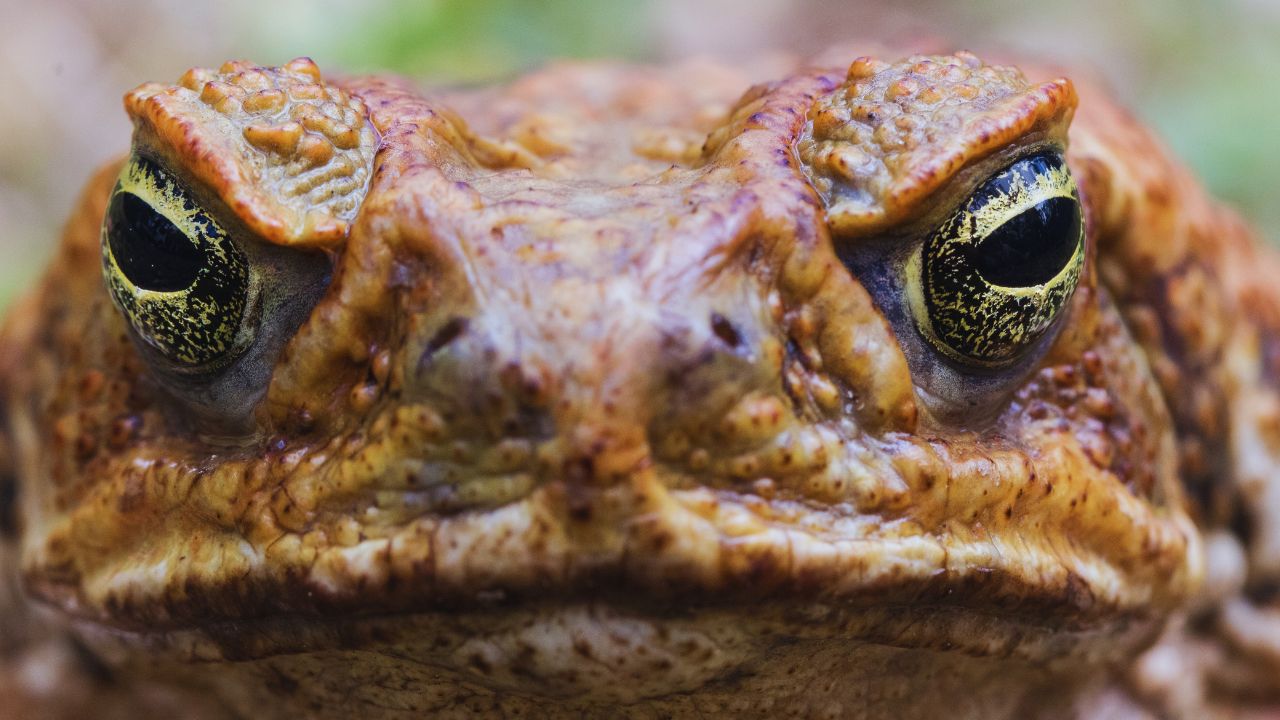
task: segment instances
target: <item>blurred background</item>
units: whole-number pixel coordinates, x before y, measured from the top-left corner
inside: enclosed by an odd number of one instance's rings
[[[554,57],[616,57],[654,61],[708,53],[732,59],[770,48],[814,53],[830,42],[868,37],[886,42],[935,37],[960,49],[1013,51],[1084,67],[1105,78],[1120,98],[1160,133],[1218,195],[1241,207],[1276,244],[1280,237],[1280,0],[1083,0],[1044,2],[1021,0],[563,0],[227,0],[206,4],[180,0],[0,0],[0,217],[0,308],[31,281],[54,247],[59,228],[92,168],[127,149],[130,130],[119,101],[124,92],[145,80],[173,81],[187,67],[240,58],[276,65],[298,55],[311,55],[323,69],[355,72],[389,70],[441,82],[467,82],[505,77]]]

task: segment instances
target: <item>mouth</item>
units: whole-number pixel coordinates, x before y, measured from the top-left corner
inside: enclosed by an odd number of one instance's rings
[[[651,605],[625,601],[545,599],[516,605],[476,598],[466,610],[327,617],[285,615],[144,634],[82,621],[76,628],[89,647],[114,667],[188,686],[208,686],[232,702],[244,703],[256,686],[290,704],[334,695],[327,708],[361,704],[361,687],[378,689],[377,705],[396,697],[410,707],[429,698],[476,688],[533,703],[608,705],[659,702],[693,693],[701,697],[757,695],[779,699],[828,678],[839,678],[840,690],[827,687],[820,694],[857,697],[895,687],[911,698],[938,693],[937,678],[1000,677],[995,692],[1017,692],[1053,677],[1052,661],[1107,663],[1151,641],[1162,626],[1155,618],[1122,617],[1088,625],[1063,625],[951,605],[851,605],[772,599],[749,606]],[[992,683],[973,678],[973,688],[990,692]],[[798,707],[810,700],[795,696],[787,704]]]
[[[312,485],[291,484],[269,489],[270,472],[252,467],[184,479],[171,468],[151,469],[146,488],[122,474],[50,530],[24,563],[26,584],[34,595],[80,620],[128,634],[153,635],[231,624],[275,623],[288,618],[336,619],[426,613],[445,616],[600,603],[658,616],[693,609],[753,616],[763,607],[892,614],[905,619],[944,614],[982,618],[1007,627],[1077,634],[1162,614],[1193,592],[1202,574],[1198,534],[1184,512],[1137,496],[1114,476],[1100,472],[1070,436],[1034,457],[1019,448],[891,435],[883,439],[842,443],[844,455],[829,455],[824,472],[750,483],[693,476],[688,469],[646,464],[610,483],[593,485],[580,479],[506,480],[504,503],[446,513],[423,513],[400,491],[377,487],[367,455],[316,477],[341,490],[320,499]],[[186,493],[161,492],[160,481],[185,485]],[[279,459],[294,468],[311,458]]]

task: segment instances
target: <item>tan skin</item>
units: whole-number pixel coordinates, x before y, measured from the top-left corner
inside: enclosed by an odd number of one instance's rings
[[[16,497],[4,552],[28,600],[5,591],[2,686],[19,712],[182,713],[204,717],[545,717],[1147,717],[1261,713],[1280,700],[1280,612],[1271,604],[1280,567],[1280,387],[1280,265],[1233,214],[1214,204],[1145,131],[1091,88],[1043,71],[988,66],[969,54],[903,59],[832,50],[817,62],[750,72],[702,63],[668,67],[558,65],[499,87],[420,94],[399,81],[359,78],[329,83],[310,62],[190,71],[176,86],[144,85],[125,99],[136,128],[133,157],[94,178],[43,281],[10,314],[0,339],[6,493]],[[1005,171],[1040,155],[1063,168],[1011,181],[1034,202],[1056,192],[1076,223],[1055,266],[1026,287],[994,282],[981,307],[914,283],[934,256],[933,236]],[[138,265],[114,215],[118,184],[202,232],[221,227],[232,266],[205,296],[146,294],[164,273]],[[55,674],[57,693],[31,682],[33,666]],[[947,332],[943,307],[958,307],[963,324]],[[1028,263],[1050,252],[1042,231]]]

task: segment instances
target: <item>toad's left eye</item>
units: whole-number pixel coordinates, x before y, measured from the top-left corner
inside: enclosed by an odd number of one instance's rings
[[[250,304],[250,274],[248,260],[223,229],[172,175],[150,159],[134,155],[124,168],[110,200],[103,228],[102,255],[104,276],[112,298],[140,340],[179,371],[199,371],[215,369],[234,359],[252,341],[252,332],[245,321]]]
[[[1001,367],[1019,359],[1054,324],[1077,285],[1084,257],[1081,213],[1075,185],[1060,153],[1046,152],[1018,160],[983,183],[966,202],[926,239],[908,262],[906,272],[907,297],[919,332],[938,350],[958,363],[983,367]]]

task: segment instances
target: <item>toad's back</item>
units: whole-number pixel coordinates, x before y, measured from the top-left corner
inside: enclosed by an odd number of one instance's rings
[[[898,59],[835,51],[811,62],[741,70],[703,62],[658,68],[564,63],[495,88],[419,93],[398,80],[324,81],[311,61],[190,71],[175,86],[144,84],[125,98],[136,129],[131,156],[93,180],[44,281],[8,318],[0,348],[6,440],[0,458],[15,476],[24,588],[51,620],[39,630],[8,609],[4,684],[25,708],[81,713],[88,707],[255,716],[450,715],[993,717],[1205,712],[1266,705],[1280,689],[1256,664],[1280,659],[1264,639],[1280,559],[1273,490],[1280,450],[1275,261],[1119,110],[1063,77],[985,64],[968,53]],[[79,694],[42,695],[31,668],[60,671]]]

